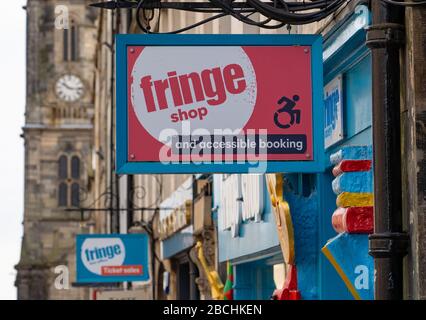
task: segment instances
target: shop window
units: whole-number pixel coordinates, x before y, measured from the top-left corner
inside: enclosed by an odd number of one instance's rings
[[[345,72],[344,76],[344,108],[345,126],[347,138],[350,139],[364,130],[371,127],[372,123],[372,72],[372,60],[371,55],[368,55],[350,69]]]
[[[284,284],[283,279],[285,279],[285,275],[281,274],[279,270],[275,271],[274,266],[270,264],[267,260],[263,259],[255,261],[237,264],[235,266],[234,299],[237,300],[269,300],[272,296],[274,291],[278,288],[282,288]]]

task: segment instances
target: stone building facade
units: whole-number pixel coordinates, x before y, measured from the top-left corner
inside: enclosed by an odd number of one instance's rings
[[[421,78],[424,73],[424,29],[423,8],[419,7],[406,9],[407,46],[402,53],[403,59],[404,89],[402,117],[404,122],[403,153],[403,175],[405,181],[413,181],[404,192],[404,217],[406,221],[406,230],[410,233],[412,240],[412,245],[406,261],[406,270],[405,297],[411,299],[424,299],[424,286],[425,281],[424,272],[424,230],[423,216],[424,208],[424,144],[422,138],[424,134],[424,93]],[[358,15],[357,6],[369,4],[365,1],[349,1],[332,15],[322,21],[302,26],[295,26],[273,30],[266,30],[251,26],[245,25],[229,17],[222,18],[183,33],[212,34],[238,34],[249,33],[253,34],[288,33],[300,34],[309,33],[326,35],[331,33],[341,25],[354,13]],[[130,184],[123,183],[119,185],[131,186],[129,190],[120,190],[120,194],[126,197],[132,197],[137,193],[127,192],[140,186],[143,190],[144,198],[135,200],[142,205],[151,204],[154,199],[156,206],[184,181],[176,176],[134,176],[130,177],[122,177],[118,179],[131,179]],[[163,10],[155,13],[150,23],[151,30],[158,32],[169,32],[190,25],[208,16],[209,14],[174,11],[176,10]],[[176,285],[177,274],[174,269],[175,260],[167,259],[156,265],[156,288],[155,297],[162,299],[170,299],[179,298]],[[117,33],[139,33],[135,22],[134,12],[121,12],[119,18],[109,11],[105,10],[101,13],[107,21],[115,26]],[[170,294],[166,297],[161,293],[161,274],[164,270],[170,272]],[[148,215],[140,213],[133,213],[131,221],[136,222],[150,219]],[[100,31],[109,39],[112,39],[110,32],[115,31],[111,28],[104,28]],[[197,265],[200,276],[197,283],[203,283],[203,269]],[[104,82],[108,81],[106,70],[98,77]],[[207,299],[209,290],[199,286],[200,293],[206,292]],[[193,253],[190,258],[197,264],[197,258]],[[159,253],[159,245],[157,241],[157,250]],[[114,24],[113,20],[119,21]],[[252,18],[256,19],[254,14]],[[329,262],[320,262],[324,264]]]
[[[91,201],[94,177],[92,162],[93,154],[94,79],[95,75],[94,65],[98,12],[87,8],[89,1],[29,0],[26,7],[27,17],[27,93],[25,119],[22,136],[25,144],[25,195],[22,248],[20,261],[16,267],[18,272],[16,282],[18,290],[18,299],[81,299],[88,298],[88,290],[70,286],[75,280],[75,234],[87,231],[87,226],[81,219],[80,213],[64,210],[84,205]],[[55,285],[55,279],[61,275],[56,267],[63,265],[69,269],[69,284],[66,277],[59,283],[65,290]],[[66,18],[69,13],[68,29],[64,20],[58,21],[58,17]]]
[[[95,291],[105,288],[87,289],[70,286],[70,290],[57,290],[54,285],[56,277],[55,266],[66,265],[70,272],[70,282],[75,282],[75,235],[79,233],[115,233],[143,232],[138,226],[147,224],[152,226],[155,255],[161,257],[161,243],[158,233],[159,218],[158,210],[162,202],[177,190],[190,175],[115,175],[115,87],[114,34],[119,33],[140,33],[135,20],[135,10],[101,10],[88,8],[89,0],[28,0],[27,96],[26,117],[23,135],[25,143],[25,199],[24,234],[16,284],[19,299],[89,299],[95,296]],[[424,26],[421,9],[407,9],[408,46],[405,53],[406,93],[403,114],[405,135],[404,139],[404,178],[413,182],[405,192],[405,220],[413,242],[407,261],[406,298],[425,298],[424,253],[424,150],[424,93],[421,80],[424,73]],[[161,260],[155,259],[150,271],[153,276],[151,283],[122,284],[119,289],[139,290],[144,299],[180,299],[178,280],[180,259],[191,260],[197,267],[190,272],[197,275],[196,281],[200,299],[211,299],[211,291],[195,247],[177,256]],[[364,1],[350,1],[332,16],[318,23],[275,30],[266,30],[246,25],[229,17],[219,19],[191,30],[185,33],[213,34],[328,33]],[[208,14],[162,10],[160,15],[157,11],[150,24],[154,31],[169,32],[200,20]],[[220,272],[215,235],[202,235],[193,236],[206,244],[203,249],[209,266]],[[72,22],[69,31],[55,28],[56,10],[60,5],[67,5]],[[81,217],[79,212],[66,212],[64,208],[83,207],[98,210]],[[163,275],[167,271],[170,275],[170,292],[166,296],[163,291]]]

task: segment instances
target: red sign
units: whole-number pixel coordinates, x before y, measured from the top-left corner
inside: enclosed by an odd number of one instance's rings
[[[101,269],[101,275],[106,276],[120,276],[137,275],[141,275],[143,274],[142,269],[142,265],[127,265],[125,266],[102,266]]]
[[[313,161],[313,110],[311,46],[132,46],[127,46],[128,146],[128,162],[191,161],[217,161],[243,159],[248,160],[289,161]]]

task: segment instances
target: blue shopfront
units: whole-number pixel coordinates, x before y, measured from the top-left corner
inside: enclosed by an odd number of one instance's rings
[[[361,246],[358,251],[363,251],[368,281],[355,289],[350,283],[352,276],[344,273],[336,261],[338,257],[332,261],[321,251],[327,241],[337,236],[331,222],[333,213],[336,209],[336,188],[331,187],[336,177],[332,174],[333,165],[330,161],[330,156],[349,146],[372,146],[371,116],[372,106],[371,56],[366,44],[366,29],[370,23],[370,13],[367,6],[360,5],[332,28],[324,37],[325,131],[326,172],[317,174],[285,174],[283,180],[284,196],[289,205],[294,229],[294,245],[297,270],[298,288],[303,299],[349,299],[360,298],[367,299],[372,297],[372,261],[368,256],[366,244],[367,235],[357,236],[355,244]],[[268,191],[263,176],[226,175],[214,175],[214,216],[217,222],[219,243],[219,263],[230,261],[234,268],[234,299],[269,299],[276,288],[281,288],[284,282],[286,269],[279,244],[277,229]],[[346,254],[352,255],[349,249]]]

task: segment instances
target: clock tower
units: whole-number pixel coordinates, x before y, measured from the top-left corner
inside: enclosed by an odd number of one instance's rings
[[[27,16],[27,94],[25,120],[23,135],[25,146],[25,160],[24,235],[22,240],[21,257],[17,267],[17,277],[18,299],[88,299],[88,289],[74,287],[75,277],[75,235],[89,232],[87,221],[82,221],[80,213],[66,210],[79,207],[92,202],[92,187],[94,174],[92,165],[93,149],[94,86],[95,72],[95,53],[97,41],[98,11],[89,7],[90,0],[28,0],[26,8]]]

